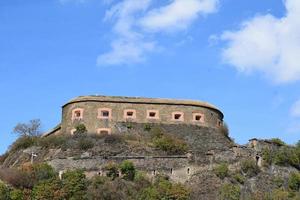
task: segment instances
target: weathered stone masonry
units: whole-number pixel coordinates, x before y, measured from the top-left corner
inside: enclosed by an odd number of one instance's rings
[[[74,132],[76,125],[80,123],[85,125],[89,133],[109,133],[119,132],[117,129],[117,124],[121,122],[149,123],[172,124],[188,124],[209,127],[220,127],[223,123],[223,115],[221,111],[213,105],[203,102],[198,101],[178,100],[164,99],[148,98],[126,97],[96,96],[82,96],[76,98],[62,106],[62,120],[61,125],[48,134],[63,132],[61,133],[70,133]]]

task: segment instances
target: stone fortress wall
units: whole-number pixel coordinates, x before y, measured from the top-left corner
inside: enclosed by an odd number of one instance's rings
[[[212,105],[204,102],[183,100],[160,99],[150,98],[126,97],[96,96],[82,96],[74,99],[64,105],[62,111],[61,133],[73,133],[77,124],[81,123],[85,125],[89,133],[103,133],[110,134],[115,132],[119,132],[117,124],[121,122],[148,123],[173,124],[188,124],[215,128],[220,127],[223,123],[223,114],[219,109]]]

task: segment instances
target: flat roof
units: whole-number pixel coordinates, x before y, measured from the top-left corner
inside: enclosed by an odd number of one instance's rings
[[[127,103],[148,104],[158,104],[173,105],[177,105],[194,106],[203,107],[211,109],[217,111],[223,116],[223,113],[215,106],[209,103],[201,101],[189,100],[166,99],[164,98],[155,98],[135,97],[115,96],[110,96],[94,95],[91,95],[87,96],[80,96],[73,99],[68,102],[61,107],[64,107],[72,103],[85,102],[101,102],[122,103]]]

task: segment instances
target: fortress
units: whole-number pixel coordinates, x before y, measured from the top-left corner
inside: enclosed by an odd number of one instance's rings
[[[153,98],[125,97],[101,96],[80,96],[70,101],[62,106],[62,119],[61,124],[49,132],[45,134],[46,136],[54,134],[56,135],[62,133],[73,134],[75,130],[76,125],[80,123],[86,126],[88,133],[107,134],[122,132],[117,124],[123,122],[144,123],[175,124],[187,124],[215,128],[222,126],[223,122],[223,113],[217,108],[209,103],[197,101],[183,100],[177,100]]]

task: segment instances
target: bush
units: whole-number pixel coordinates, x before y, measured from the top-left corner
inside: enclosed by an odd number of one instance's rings
[[[73,171],[67,171],[67,172],[63,174],[62,183],[62,190],[65,195],[65,199],[79,200],[83,200],[86,199],[87,181],[85,176],[82,170],[77,170]]]
[[[153,129],[152,134],[152,141],[154,145],[156,148],[164,151],[170,154],[183,154],[187,152],[188,148],[188,146],[186,142],[182,140],[177,138],[173,135],[166,134],[161,131],[162,130],[155,128],[157,129]]]
[[[128,161],[123,161],[120,165],[120,169],[122,174],[124,178],[124,179],[133,181],[135,176],[136,172],[135,168],[132,162]]]
[[[233,176],[233,177],[238,183],[243,184],[244,184],[244,183],[246,179],[243,175],[239,173],[235,173]]]
[[[276,153],[275,151],[274,159],[274,163],[278,165],[285,166],[288,164],[289,165],[299,168],[300,162],[296,149],[291,147],[286,146],[282,146]]]
[[[294,191],[298,191],[300,188],[300,173],[296,172],[298,173],[291,173],[291,174],[288,181],[288,185],[290,189]]]
[[[256,160],[251,159],[249,160],[243,160],[241,163],[241,168],[242,172],[246,174],[247,176],[251,177],[257,175],[260,171],[260,170],[255,161]]]
[[[184,185],[177,183],[178,184],[173,184],[168,180],[162,177],[158,177],[155,181],[154,184],[140,191],[137,199],[142,200],[154,200],[158,199],[175,200],[185,200],[189,199],[190,193],[190,192]]]
[[[0,179],[4,181],[12,186],[16,188],[24,189],[25,188],[32,188],[34,183],[30,174],[26,172],[20,171],[16,169],[0,169]]]
[[[90,149],[94,147],[94,141],[92,139],[88,138],[80,138],[80,140],[78,142],[78,148],[81,150],[86,150]]]
[[[30,147],[36,145],[37,139],[39,138],[35,137],[27,136],[23,136],[19,138],[10,146],[10,151],[12,152],[16,152],[16,151],[25,149]]]
[[[272,164],[273,160],[273,156],[271,152],[268,148],[264,148],[262,151],[262,157],[264,162],[263,162],[265,166],[268,166]]]
[[[64,198],[68,195],[62,191],[62,185],[61,181],[56,179],[51,179],[53,180],[47,180],[39,183],[33,188],[33,192],[32,193],[33,199],[41,199],[45,200],[60,199],[66,199]]]
[[[151,129],[151,125],[149,124],[145,124],[144,127],[144,131],[148,131],[148,133]]]
[[[105,167],[106,172],[107,171],[106,175],[108,176],[106,177],[109,177],[113,180],[118,177],[119,177],[118,165],[116,163],[112,162],[108,163]]]
[[[85,125],[83,124],[79,124],[74,128],[76,129],[74,133],[74,136],[77,137],[82,137],[87,135],[87,130]]]
[[[4,154],[0,156],[0,164],[3,164],[7,157],[9,156],[8,152],[4,153]]]
[[[276,186],[278,188],[282,188],[284,184],[284,180],[280,177],[277,176],[273,178],[272,181]]]
[[[214,172],[219,178],[223,179],[229,175],[228,163],[227,165],[227,163],[224,163],[220,164],[214,168]]]
[[[52,135],[54,136],[43,137],[38,140],[38,145],[44,148],[61,148],[66,144],[68,139],[71,139],[68,137],[63,135],[59,136]]]
[[[17,189],[13,189],[10,193],[10,200],[25,200],[25,198],[22,190]]]
[[[4,183],[0,182],[0,200],[9,200],[9,189]]]
[[[36,182],[39,182],[44,180],[51,179],[56,177],[56,173],[54,169],[49,165],[45,163],[38,163],[40,164],[35,164],[31,167],[33,168],[32,175]]]
[[[272,143],[277,145],[280,146],[285,146],[286,145],[285,142],[284,142],[278,138],[274,138],[270,139],[270,143],[271,141]]]
[[[224,184],[221,188],[219,194],[220,200],[239,200],[241,195],[240,187],[236,185],[230,184]]]
[[[289,197],[289,192],[285,191],[282,189],[276,189],[272,191],[271,195],[271,199],[274,200],[287,200],[291,199]]]

